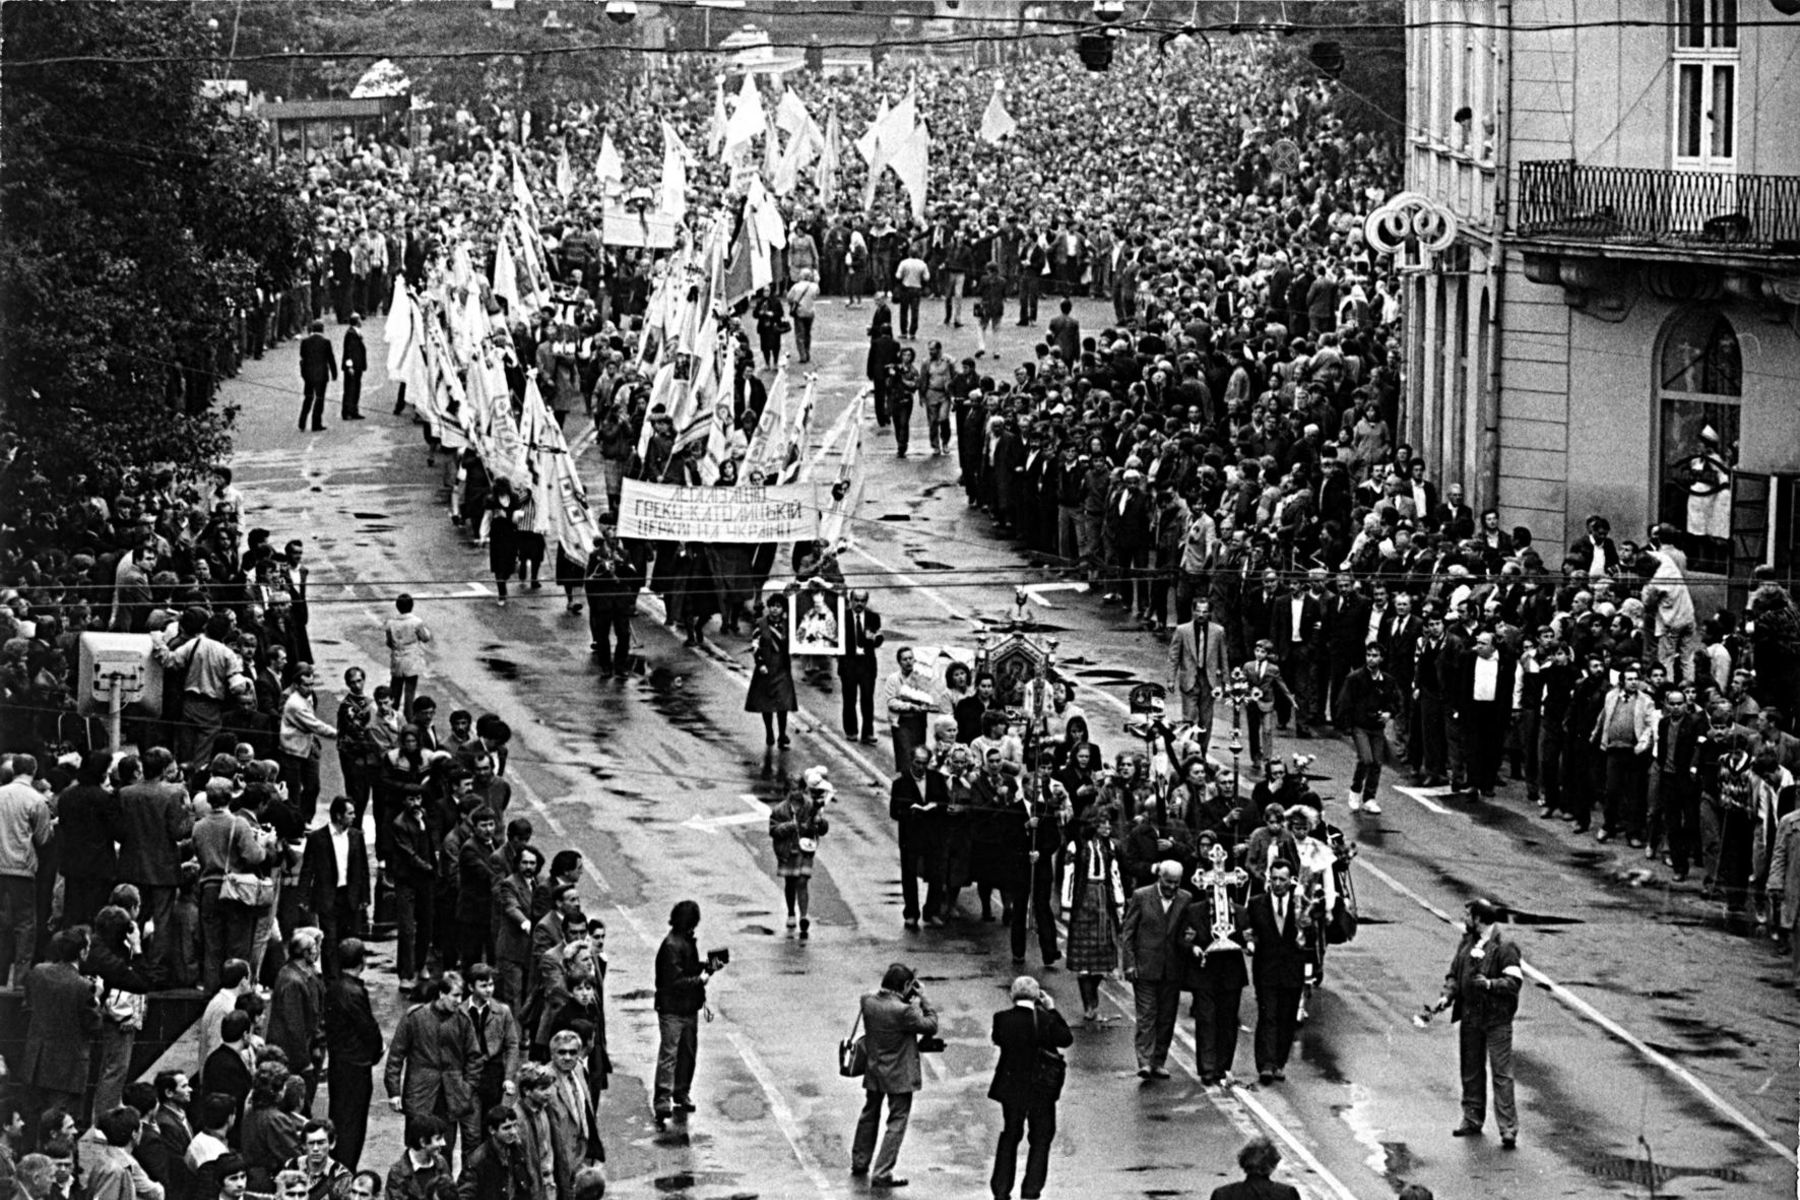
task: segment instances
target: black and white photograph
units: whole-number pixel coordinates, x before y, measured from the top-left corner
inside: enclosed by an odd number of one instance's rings
[[[0,0],[0,1200],[597,1200],[615,1197],[1313,1200],[1778,1197],[1800,1180],[1800,136],[1800,0]]]

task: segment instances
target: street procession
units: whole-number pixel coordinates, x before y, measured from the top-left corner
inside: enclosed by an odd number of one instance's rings
[[[1800,93],[1800,4],[1776,0],[514,0],[45,0],[0,10],[0,1200],[513,1200],[1141,1196],[1331,1200],[1800,1195],[1800,523],[1800,145],[1779,124]]]

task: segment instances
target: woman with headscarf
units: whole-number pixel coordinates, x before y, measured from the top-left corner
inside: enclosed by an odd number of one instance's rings
[[[809,938],[810,882],[819,839],[829,831],[829,822],[823,811],[833,794],[822,767],[812,767],[805,774],[803,784],[790,788],[787,797],[771,811],[768,826],[777,865],[777,874],[783,882],[787,914],[787,927],[791,932],[797,925],[800,940]]]

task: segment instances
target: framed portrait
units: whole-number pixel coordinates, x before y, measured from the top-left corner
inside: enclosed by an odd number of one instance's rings
[[[825,586],[800,588],[792,595],[788,613],[790,646],[790,654],[797,655],[839,656],[846,651],[845,596],[841,590]]]

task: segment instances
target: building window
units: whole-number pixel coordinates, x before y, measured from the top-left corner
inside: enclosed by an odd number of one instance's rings
[[[1691,309],[1673,317],[1663,339],[1658,366],[1658,397],[1660,409],[1660,478],[1658,520],[1682,532],[1690,570],[1724,573],[1729,565],[1733,469],[1739,458],[1742,367],[1739,343],[1730,320],[1715,311]]]
[[[1672,78],[1675,86],[1673,148],[1676,166],[1690,169],[1730,170],[1735,164],[1738,51],[1737,0],[1677,0],[1676,32]]]

